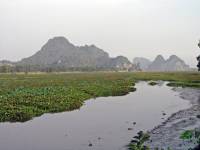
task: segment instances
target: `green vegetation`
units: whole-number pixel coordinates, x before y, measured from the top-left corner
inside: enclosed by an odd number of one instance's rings
[[[188,130],[186,131],[185,131],[181,134],[180,138],[184,140],[191,140],[193,136],[193,131],[192,130]]]
[[[133,137],[133,139],[130,144],[129,147],[130,150],[150,150],[150,148],[144,145],[145,142],[149,140],[150,136],[146,133],[145,133],[142,131],[141,131],[137,133],[137,136]]]
[[[9,121],[13,122],[20,121],[26,121],[36,116],[39,116],[45,113],[51,113],[58,112],[67,111],[75,109],[80,108],[85,100],[92,98],[103,96],[117,96],[124,95],[130,92],[136,90],[133,88],[134,84],[134,80],[129,75],[121,74],[91,74],[34,74],[24,75],[20,74],[16,75],[11,75],[5,74],[0,76],[0,121],[2,122]]]
[[[55,74],[57,73],[47,74],[43,73],[33,74],[0,74],[0,122],[8,121],[13,122],[19,121],[21,122],[29,120],[36,116],[39,116],[45,113],[50,113],[66,111],[77,109],[81,107],[85,100],[92,98],[106,96],[120,96],[136,90],[134,87],[134,83],[140,80],[144,80],[146,81],[151,80],[155,81],[160,80],[170,81],[177,84],[179,87],[178,83],[185,83],[185,86],[196,87],[200,87],[200,73],[182,73],[184,72],[176,73],[145,73],[141,72],[133,73],[124,73],[102,72],[100,73],[69,73],[61,74],[63,73]]]
[[[188,141],[194,143],[196,145],[200,145],[200,133],[199,129],[195,129],[193,130],[187,130],[182,133],[180,137],[182,140]],[[190,149],[192,150],[192,148]]]

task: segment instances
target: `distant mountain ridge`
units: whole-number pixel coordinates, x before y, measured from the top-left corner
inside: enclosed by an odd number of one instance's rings
[[[54,71],[96,71],[100,70],[129,71],[189,71],[190,67],[181,59],[175,55],[170,56],[166,61],[162,55],[157,56],[153,62],[145,58],[141,57],[136,57],[131,64],[127,57],[122,56],[118,56],[114,58],[110,57],[108,53],[94,45],[76,46],[71,43],[64,37],[60,36],[61,37],[55,37],[48,40],[46,44],[44,44],[40,50],[33,55],[29,57],[25,58],[20,61],[16,62],[7,61],[7,60],[0,61],[0,70],[3,66],[3,70],[9,70],[13,72],[18,72],[41,71],[45,71],[49,72]]]
[[[181,59],[177,56],[176,55],[172,55],[167,59],[165,61],[165,59],[162,55],[158,55],[154,60],[152,63],[150,60],[149,60],[145,58],[135,58],[133,62],[133,63],[135,62],[139,63],[140,67],[143,71],[189,71],[191,68]]]

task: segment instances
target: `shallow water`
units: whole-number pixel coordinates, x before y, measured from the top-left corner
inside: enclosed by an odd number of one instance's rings
[[[145,82],[140,82],[136,84],[137,91],[129,94],[125,96],[115,97],[99,98],[86,101],[84,106],[79,110],[55,114],[46,114],[25,123],[0,123],[0,150],[122,150],[126,149],[125,147],[136,133],[141,130],[149,130],[158,125],[173,113],[186,108],[190,107],[189,101],[184,100],[179,97],[179,93],[175,92],[165,85],[155,86],[150,86]],[[164,111],[167,115],[163,116]],[[136,121],[136,125],[132,124]],[[89,144],[93,144],[90,148]],[[132,131],[128,128],[134,129]]]

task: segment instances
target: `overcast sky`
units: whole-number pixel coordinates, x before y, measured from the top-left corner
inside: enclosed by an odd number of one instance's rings
[[[30,56],[39,50],[43,44],[45,44],[48,39],[57,36],[64,36],[76,45],[94,44],[108,52],[112,56],[122,55],[127,56],[131,61],[134,57],[141,56],[146,57],[152,60],[156,55],[161,54],[167,57],[172,54],[176,54],[185,60],[190,65],[195,66],[196,62],[195,58],[200,52],[197,46],[198,41],[200,38],[200,0],[0,0],[0,59],[19,60],[24,57]]]

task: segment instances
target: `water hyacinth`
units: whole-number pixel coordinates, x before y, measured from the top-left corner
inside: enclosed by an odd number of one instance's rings
[[[151,81],[156,81],[160,80],[171,81],[171,86],[180,86],[184,84],[184,86],[191,86],[200,87],[200,83],[195,81],[200,81],[200,75],[197,73],[172,73],[146,73],[142,72],[128,73],[110,73],[101,72],[99,73],[78,73],[56,74],[0,74],[0,122],[10,121],[11,122],[22,121],[26,121],[31,119],[34,117],[39,116],[45,113],[50,113],[66,111],[72,110],[80,108],[83,104],[85,100],[92,98],[110,96],[118,96],[125,95],[132,91],[136,90],[134,87],[134,83],[140,80]]]

